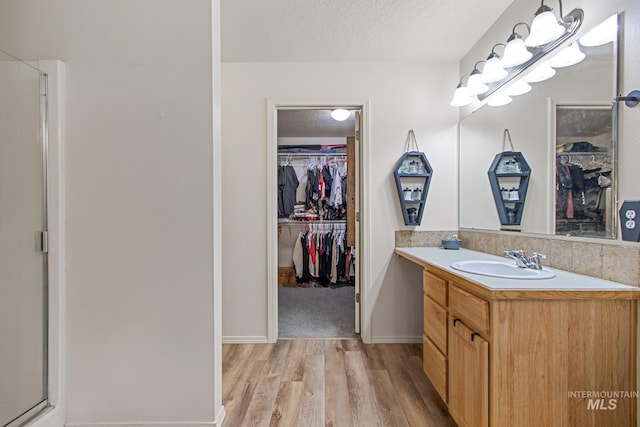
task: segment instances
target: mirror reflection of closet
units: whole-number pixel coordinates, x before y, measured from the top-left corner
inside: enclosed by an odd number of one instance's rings
[[[615,238],[616,222],[613,161],[615,148],[613,143],[612,126],[612,109],[611,105],[597,106],[556,105],[556,213],[555,230],[558,235],[607,238]]]

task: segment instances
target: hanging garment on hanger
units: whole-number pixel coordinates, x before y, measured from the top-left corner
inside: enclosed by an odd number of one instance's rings
[[[293,166],[289,165],[281,167],[283,176],[282,183],[282,207],[283,215],[288,216],[294,211],[294,207],[296,203],[296,195],[299,182],[296,172]],[[279,179],[279,189],[280,187],[280,177]],[[280,203],[279,208],[280,210]]]
[[[284,209],[284,197],[283,199],[285,185],[284,168],[282,165],[278,167],[277,177],[278,183],[278,216],[283,217],[285,216]]]
[[[302,239],[304,233],[300,232],[296,240],[294,245],[293,256],[293,263],[297,278],[303,278],[303,258]]]
[[[333,181],[331,171],[329,165],[325,164],[322,169],[322,174],[325,185],[324,197],[329,197],[330,199],[332,188],[332,183]]]

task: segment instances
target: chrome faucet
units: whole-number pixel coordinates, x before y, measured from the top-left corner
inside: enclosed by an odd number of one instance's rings
[[[546,255],[535,252],[528,258],[523,250],[509,250],[503,252],[503,256],[514,259],[516,261],[516,265],[521,268],[528,268],[538,270],[542,270],[541,259],[546,259]]]

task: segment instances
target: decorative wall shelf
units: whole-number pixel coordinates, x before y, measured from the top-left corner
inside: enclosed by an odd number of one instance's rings
[[[427,196],[433,171],[424,153],[417,151],[408,151],[403,154],[394,170],[394,174],[401,207],[405,225],[415,226],[420,225],[425,208]]]
[[[514,226],[520,225],[524,208],[531,171],[529,166],[521,152],[509,151],[504,151],[496,155],[488,171],[489,179],[493,196],[497,209],[501,225]]]

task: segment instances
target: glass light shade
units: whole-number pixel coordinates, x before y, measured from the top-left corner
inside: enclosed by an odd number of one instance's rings
[[[543,61],[537,65],[524,79],[529,83],[534,83],[543,81],[548,79],[552,77],[556,74],[556,71],[550,66],[548,61]]]
[[[543,45],[555,40],[563,34],[567,30],[563,26],[559,24],[554,14],[550,11],[545,11],[537,15],[536,15],[531,25],[531,32],[525,40],[525,45],[529,47],[534,47]]]
[[[498,55],[492,54],[486,62],[483,69],[481,80],[485,83],[492,83],[500,80],[507,76],[507,71],[503,67],[501,63]]]
[[[571,43],[557,54],[549,60],[550,66],[554,68],[567,67],[576,64],[580,62],[585,58],[585,54],[581,51],[577,43]]]
[[[582,46],[589,47],[602,45],[615,40],[618,29],[618,24],[617,15],[614,15],[609,18],[594,28],[585,35],[579,39],[579,42]]]
[[[336,109],[331,112],[331,116],[334,120],[339,121],[343,121],[347,119],[350,115],[350,111],[343,109]]]
[[[513,84],[508,88],[505,90],[505,94],[509,96],[515,96],[524,94],[530,91],[531,91],[532,87],[524,80],[519,80]]]
[[[495,94],[491,97],[487,103],[487,105],[492,106],[500,106],[508,104],[512,102],[512,98],[504,92],[500,92]]]
[[[478,95],[486,92],[489,88],[482,80],[480,71],[474,70],[469,78],[467,82],[467,87],[471,95]]]
[[[501,63],[504,68],[514,67],[528,61],[532,57],[532,53],[528,51],[525,45],[523,40],[520,38],[515,38],[508,42],[505,48],[504,54],[501,60]]]
[[[456,107],[464,106],[469,104],[473,102],[473,98],[468,88],[461,84],[459,84],[454,93],[453,98],[450,103],[451,106]]]

